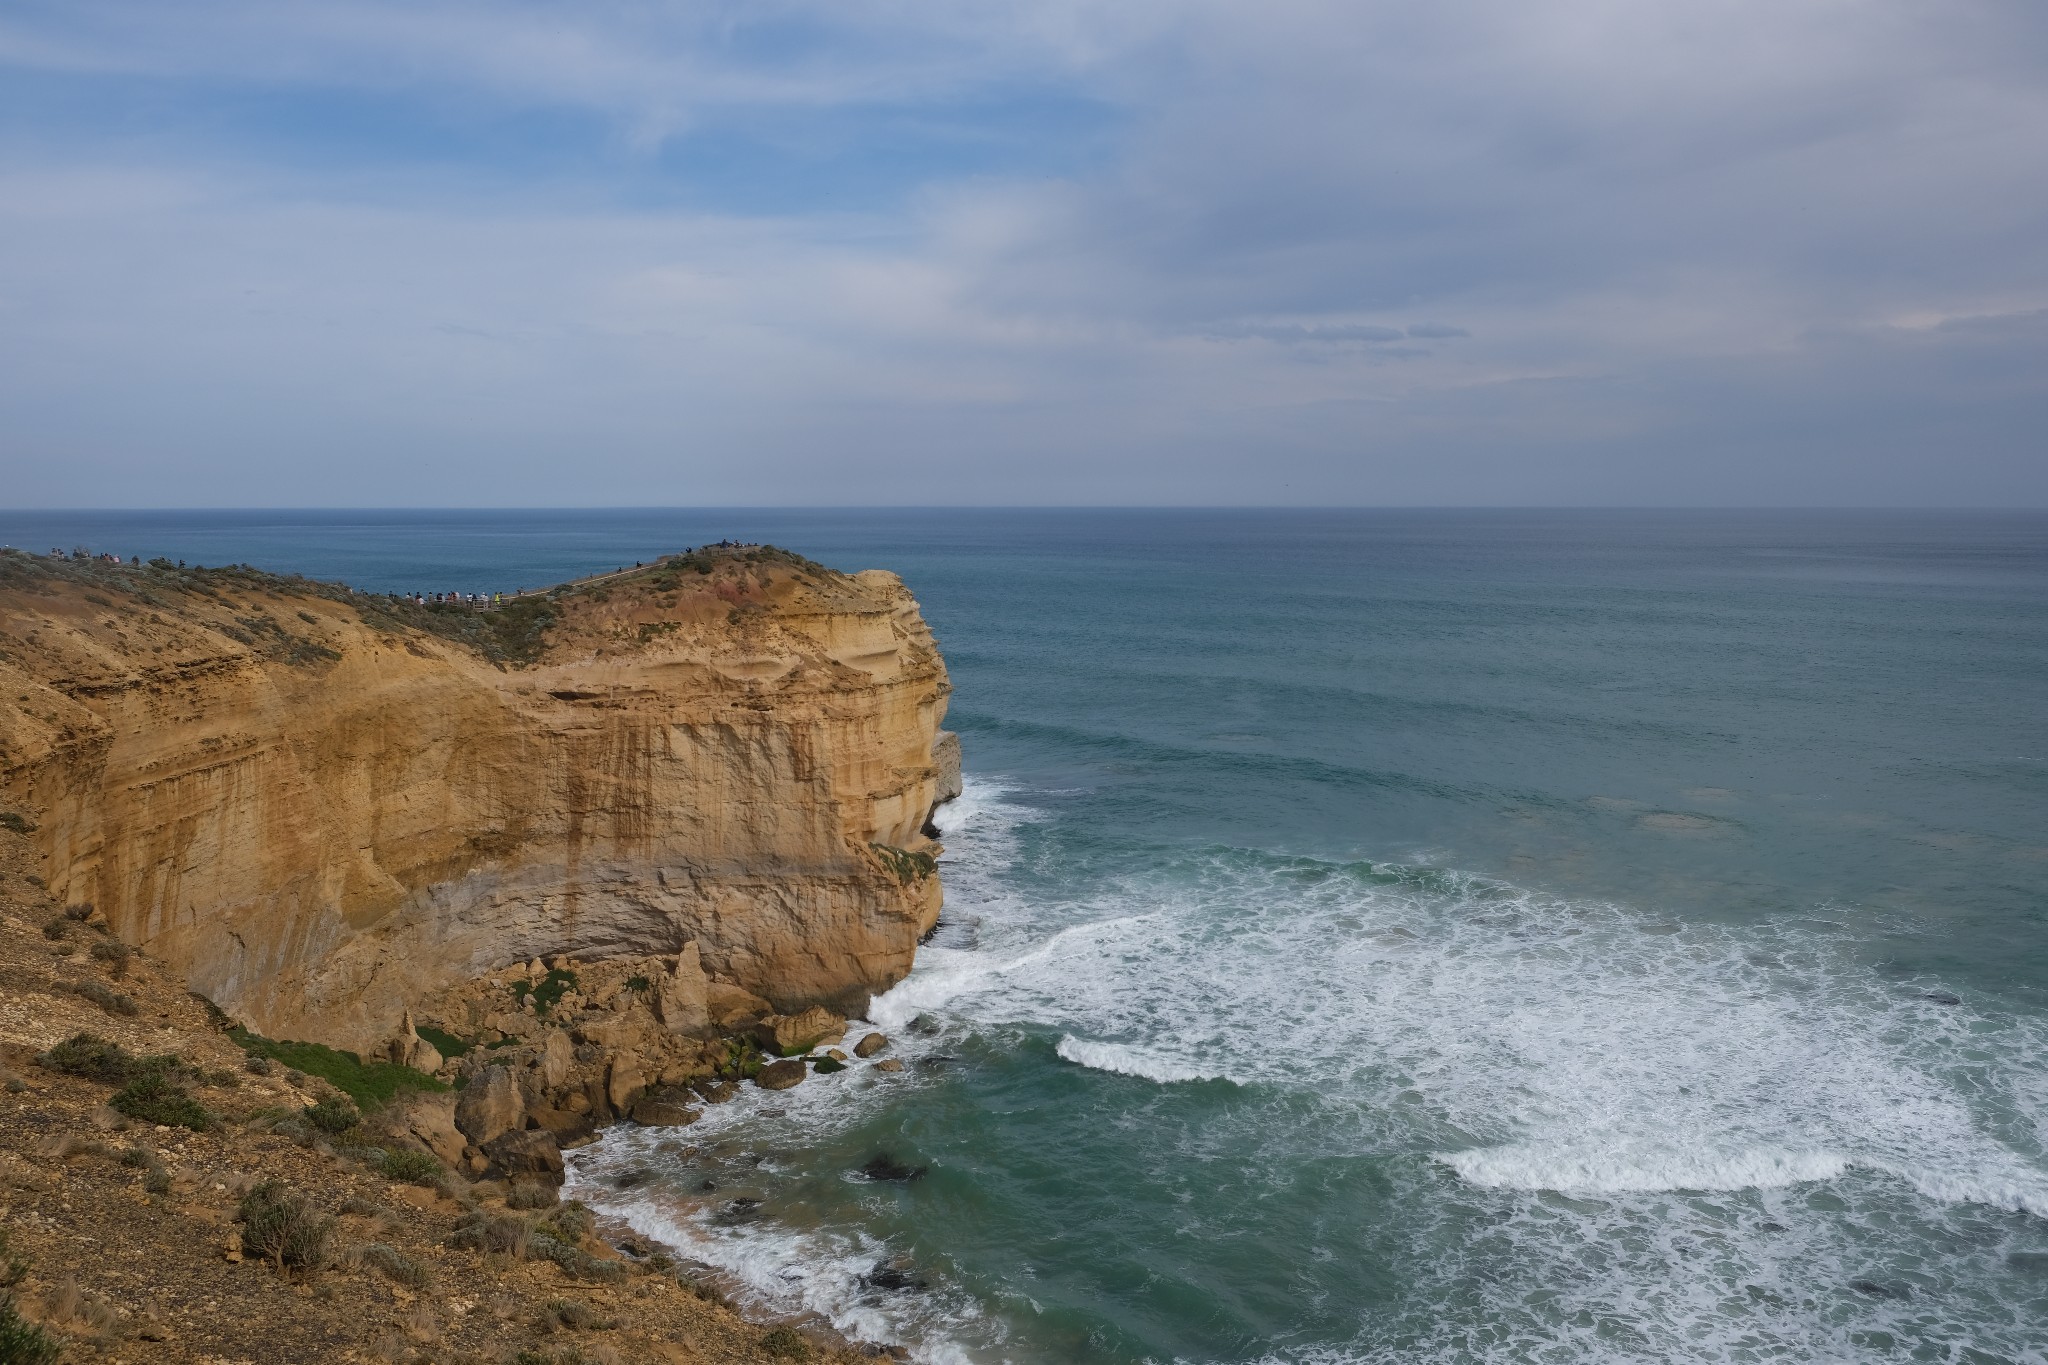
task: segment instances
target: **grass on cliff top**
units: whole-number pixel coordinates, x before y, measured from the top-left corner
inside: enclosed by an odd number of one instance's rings
[[[668,555],[633,570],[596,579],[556,585],[480,611],[461,603],[416,604],[390,595],[364,592],[339,584],[260,570],[246,564],[208,567],[156,558],[143,565],[97,561],[80,550],[59,558],[14,549],[0,550],[0,588],[49,595],[58,581],[85,586],[89,600],[113,610],[117,603],[95,593],[118,593],[130,600],[117,606],[133,609],[167,607],[167,593],[184,593],[228,604],[227,594],[324,599],[347,606],[372,628],[419,630],[466,646],[500,665],[522,666],[539,660],[564,598],[588,593],[601,598],[614,587],[641,582],[663,591],[724,566],[780,567],[816,581],[838,581],[846,575],[793,552],[769,545],[705,547],[684,555]],[[311,637],[299,636],[268,616],[259,615],[219,629],[233,638],[297,665],[312,665],[340,657]]]
[[[407,1091],[446,1091],[452,1087],[426,1073],[393,1063],[378,1061],[365,1062],[357,1054],[314,1043],[269,1040],[238,1026],[229,1036],[250,1055],[263,1057],[325,1080],[348,1096],[365,1111],[374,1110]]]

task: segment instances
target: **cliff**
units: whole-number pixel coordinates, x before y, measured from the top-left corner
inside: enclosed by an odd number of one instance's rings
[[[934,750],[950,684],[913,597],[890,573],[840,574],[776,549],[714,549],[523,598],[493,612],[415,605],[242,568],[200,570],[0,554],[0,808],[22,813],[53,896],[97,906],[115,935],[174,966],[192,988],[263,1033],[369,1048],[389,1037],[408,1003],[512,963],[564,954],[587,960],[680,951],[695,940],[705,972],[792,1010],[817,1002],[850,1013],[905,974],[941,900],[925,827],[941,781]]]

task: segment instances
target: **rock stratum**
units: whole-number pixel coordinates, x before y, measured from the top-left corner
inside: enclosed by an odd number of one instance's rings
[[[844,575],[772,547],[715,547],[519,598],[491,611],[404,601],[242,567],[201,569],[0,553],[0,807],[19,813],[56,899],[95,906],[114,935],[174,967],[190,987],[260,1033],[365,1048],[384,1046],[410,1005],[515,963],[667,955],[791,1014],[813,1004],[852,1014],[904,975],[941,906],[930,811],[957,788],[957,744],[940,729],[950,688],[942,659],[909,591],[885,571]]]

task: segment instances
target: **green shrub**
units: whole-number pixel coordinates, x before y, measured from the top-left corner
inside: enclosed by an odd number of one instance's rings
[[[878,843],[870,843],[870,847],[901,884],[907,886],[924,880],[936,872],[936,861],[930,854],[905,850],[894,846]]]
[[[462,1056],[471,1049],[472,1043],[440,1028],[430,1025],[420,1025],[416,1030],[419,1036],[431,1044],[446,1060]]]
[[[89,1000],[111,1015],[133,1016],[139,1013],[139,1006],[131,997],[113,990],[95,979],[63,983],[70,992]]]
[[[782,1326],[770,1330],[762,1336],[760,1346],[763,1353],[773,1358],[800,1361],[807,1361],[813,1358],[814,1350],[810,1342],[792,1327]]]
[[[118,1044],[81,1031],[37,1056],[37,1062],[46,1068],[66,1074],[120,1086],[143,1070],[155,1070],[170,1062],[170,1058],[137,1059]]]
[[[216,1126],[213,1116],[163,1071],[149,1071],[136,1076],[110,1098],[109,1104],[119,1112],[142,1121],[169,1126],[179,1126],[203,1133]]]
[[[12,1295],[0,1294],[0,1365],[51,1365],[60,1359],[64,1348],[39,1327],[23,1319],[17,1310]]]
[[[578,985],[578,977],[572,970],[550,969],[539,984],[523,981],[514,981],[510,987],[511,993],[523,1004],[530,999],[537,1015],[545,1016],[562,997]]]
[[[269,1040],[239,1027],[231,1031],[231,1038],[252,1056],[275,1062],[297,1073],[301,1082],[307,1074],[326,1080],[365,1110],[374,1110],[407,1090],[446,1091],[448,1085],[420,1071],[388,1062],[365,1062],[356,1054],[318,1044]]]
[[[644,994],[651,991],[652,983],[646,975],[636,975],[629,978],[623,983],[625,989]]]
[[[26,1259],[12,1255],[9,1249],[7,1236],[4,1229],[0,1229],[0,1289],[10,1289],[19,1284],[28,1272],[30,1265]]]
[[[554,1208],[559,1202],[559,1195],[552,1185],[543,1180],[514,1181],[507,1193],[505,1202],[508,1209],[531,1210]]]
[[[391,1246],[381,1243],[370,1243],[359,1248],[355,1254],[359,1261],[376,1269],[395,1282],[414,1289],[424,1288],[431,1279],[430,1272],[424,1264]]]
[[[242,1199],[238,1211],[244,1249],[268,1260],[281,1269],[316,1270],[325,1264],[327,1241],[333,1222],[316,1214],[277,1180],[263,1182]]]
[[[430,1186],[446,1172],[440,1161],[429,1153],[414,1149],[400,1148],[388,1150],[377,1164],[377,1170],[391,1181]]]
[[[357,1127],[363,1117],[357,1106],[344,1096],[327,1095],[304,1109],[302,1117],[320,1131],[332,1135],[339,1135]]]

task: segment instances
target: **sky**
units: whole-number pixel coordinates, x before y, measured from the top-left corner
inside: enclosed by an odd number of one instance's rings
[[[0,0],[0,504],[17,507],[823,505],[2048,505],[2048,6],[2037,0],[8,0],[4,0]]]

